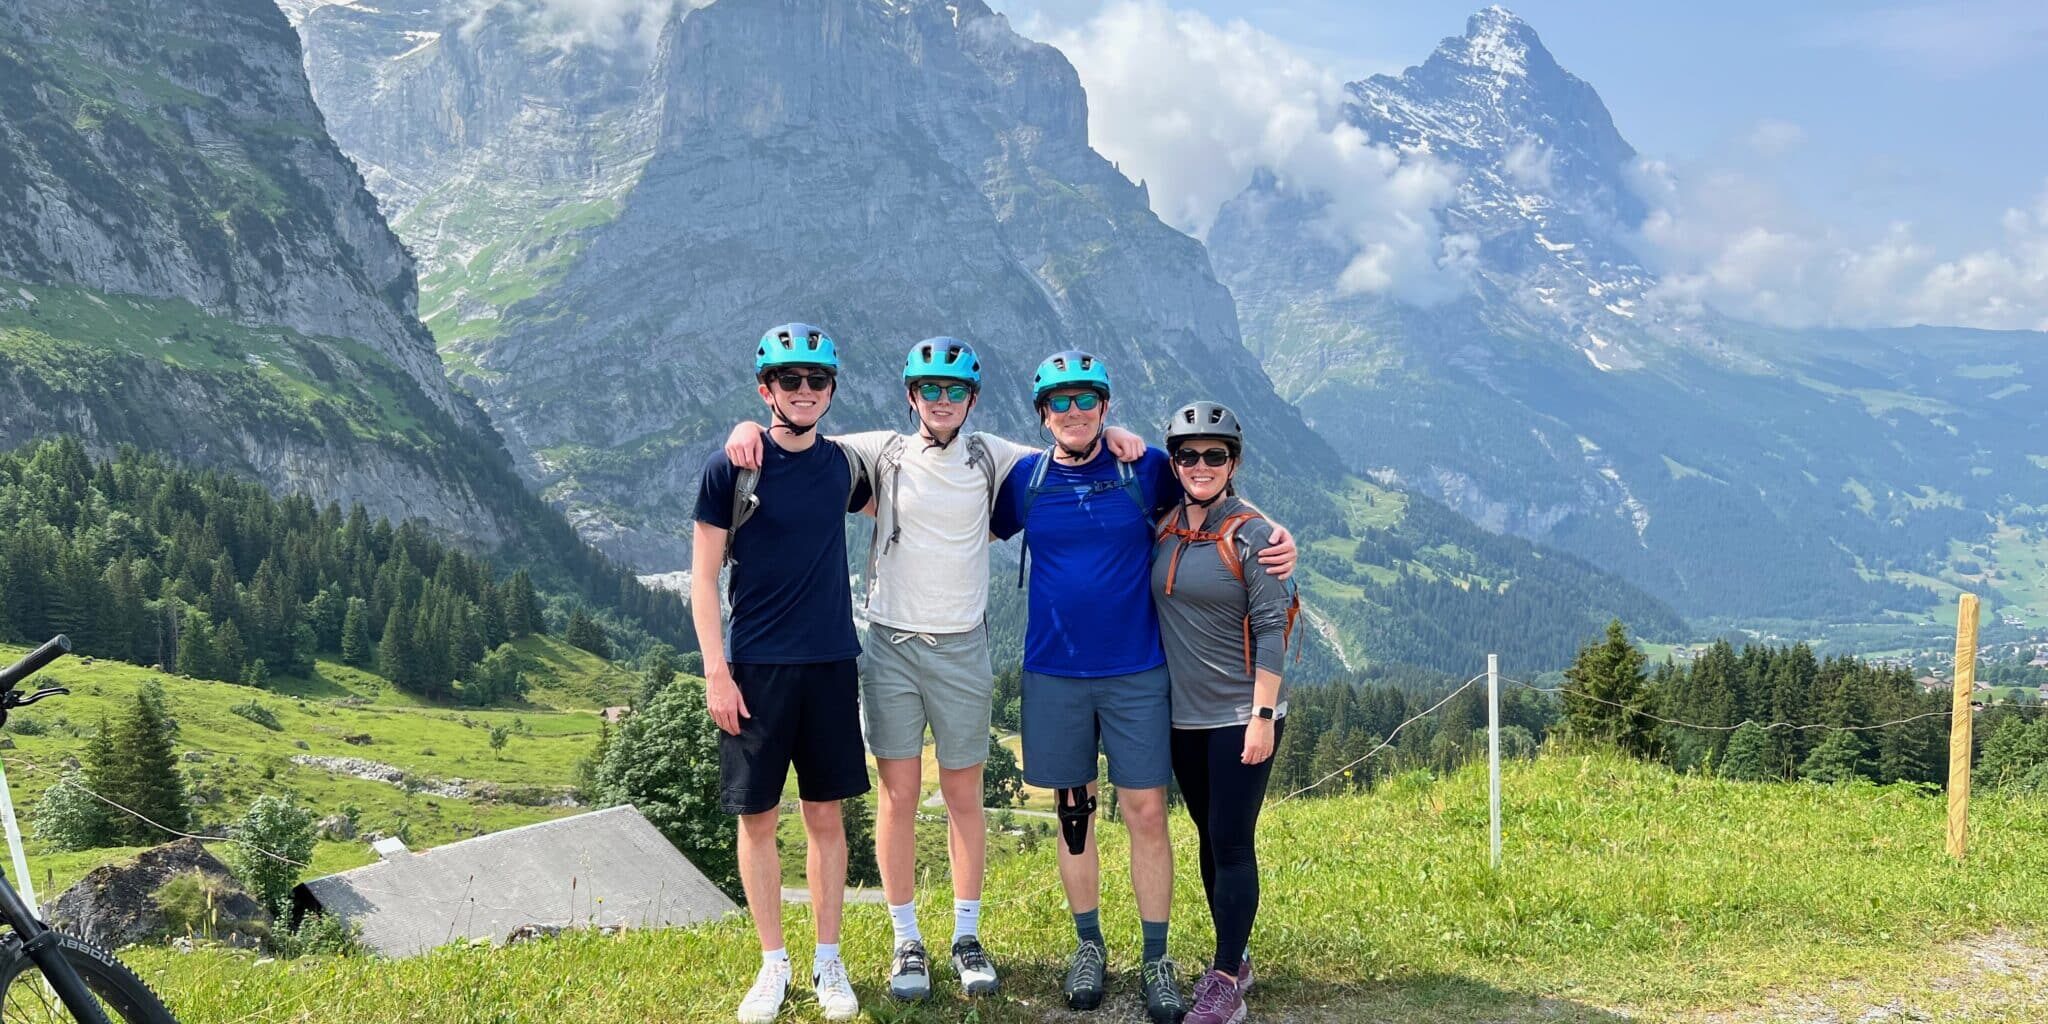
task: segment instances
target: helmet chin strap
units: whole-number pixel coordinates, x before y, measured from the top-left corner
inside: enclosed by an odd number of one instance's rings
[[[1086,445],[1079,449],[1070,447],[1060,440],[1057,431],[1053,432],[1055,444],[1068,459],[1074,462],[1085,462],[1094,455],[1105,431],[1099,427],[1095,434]]]
[[[1224,485],[1215,494],[1204,500],[1198,500],[1186,494],[1184,487],[1183,493],[1184,501],[1188,504],[1205,509],[1209,508],[1224,498],[1235,494],[1232,486],[1234,475],[1234,471],[1231,478],[1226,478]]]
[[[801,436],[814,430],[817,426],[816,422],[809,425],[798,425],[787,417],[778,402],[770,402],[771,414],[775,421],[777,426],[794,436]]]

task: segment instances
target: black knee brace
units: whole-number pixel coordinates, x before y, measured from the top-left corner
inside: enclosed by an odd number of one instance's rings
[[[1063,836],[1070,854],[1079,855],[1085,849],[1089,819],[1096,809],[1096,799],[1089,794],[1085,786],[1058,789],[1056,793],[1057,811]]]

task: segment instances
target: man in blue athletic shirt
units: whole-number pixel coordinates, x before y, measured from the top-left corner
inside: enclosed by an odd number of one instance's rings
[[[1061,989],[1071,1009],[1093,1009],[1103,999],[1106,953],[1098,917],[1100,874],[1093,824],[1098,741],[1130,836],[1132,879],[1144,932],[1143,991],[1148,1013],[1157,1024],[1174,1024],[1187,1012],[1174,964],[1165,954],[1174,867],[1167,829],[1166,786],[1171,781],[1169,682],[1151,595],[1152,523],[1182,497],[1164,452],[1152,447],[1135,464],[1120,463],[1104,450],[1102,434],[1111,392],[1107,368],[1096,355],[1070,350],[1045,359],[1034,378],[1034,403],[1056,444],[1016,463],[1004,481],[991,518],[991,531],[1004,540],[1022,531],[1030,580],[1022,692],[1023,772],[1027,783],[1056,791],[1063,835],[1058,864],[1079,940]],[[1259,558],[1272,573],[1290,574],[1295,554],[1291,537],[1277,527],[1274,542]]]
[[[693,541],[691,606],[707,682],[707,710],[720,729],[722,807],[739,818],[738,859],[746,900],[763,950],[763,964],[737,1012],[741,1024],[769,1024],[779,1011],[792,977],[781,922],[781,872],[776,840],[778,810],[789,768],[794,764],[809,850],[807,876],[817,935],[812,981],[825,1020],[849,1020],[858,1013],[857,1000],[838,950],[848,851],[839,802],[870,789],[859,723],[856,664],[861,649],[854,633],[842,516],[867,505],[871,491],[857,463],[814,431],[834,395],[838,364],[834,342],[815,326],[790,323],[768,331],[756,351],[757,391],[775,419],[759,472],[737,470],[721,451],[708,459],[699,492]],[[731,561],[729,639],[721,628],[718,585],[722,561]]]

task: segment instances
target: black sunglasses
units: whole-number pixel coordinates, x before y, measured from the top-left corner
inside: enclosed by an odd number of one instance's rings
[[[785,371],[774,374],[772,379],[785,392],[796,392],[802,384],[807,383],[813,391],[822,392],[832,386],[835,378],[831,373],[820,371],[801,373],[793,371]]]
[[[1233,457],[1227,449],[1217,448],[1198,450],[1184,446],[1173,453],[1172,460],[1176,465],[1183,467],[1192,467],[1200,463],[1212,467],[1222,467]]]

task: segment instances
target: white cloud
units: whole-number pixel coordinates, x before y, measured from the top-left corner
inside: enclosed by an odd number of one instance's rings
[[[1707,305],[1729,314],[1787,326],[1880,326],[1932,324],[2002,329],[2048,330],[2048,182],[2033,206],[2008,210],[2002,219],[2003,237],[1998,245],[1945,257],[1915,236],[1910,224],[1895,223],[1877,237],[1851,238],[1836,228],[1804,219],[1767,184],[1736,173],[1705,174],[1697,183],[1680,182],[1666,166],[1645,160],[1636,167],[1636,186],[1652,210],[1639,232],[1644,258],[1662,277],[1650,298],[1685,309]]]
[[[1462,292],[1474,257],[1470,238],[1444,237],[1435,211],[1453,196],[1457,171],[1423,154],[1376,146],[1336,116],[1343,88],[1336,76],[1239,19],[1222,25],[1202,14],[1172,9],[1157,0],[1115,0],[1079,27],[1053,31],[1046,37],[1073,62],[1089,95],[1091,144],[1135,180],[1145,180],[1161,219],[1200,237],[1206,234],[1220,206],[1243,190],[1256,169],[1271,169],[1284,189],[1328,199],[1325,229],[1353,255],[1338,284],[1344,290],[1383,293],[1411,302],[1432,303]]]
[[[591,46],[607,49],[635,48],[651,53],[669,16],[678,6],[696,10],[708,6],[713,0],[471,0],[473,13],[464,30],[469,31],[480,25],[483,14],[495,7],[530,13],[544,41],[563,50]]]
[[[1807,140],[1804,130],[1799,124],[1779,119],[1767,118],[1758,122],[1751,131],[1746,140],[1750,147],[1760,154],[1769,157],[1781,156],[1797,148]]]
[[[1553,153],[1550,148],[1533,139],[1524,139],[1514,144],[1504,156],[1504,168],[1510,179],[1523,187],[1548,191],[1553,185]]]

